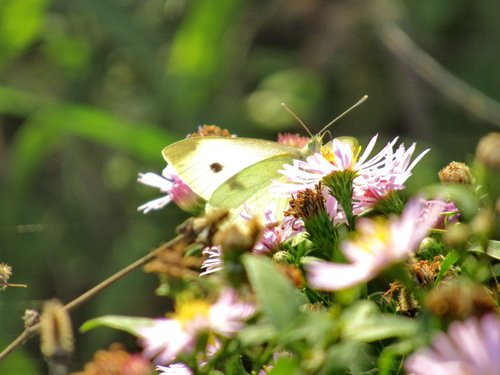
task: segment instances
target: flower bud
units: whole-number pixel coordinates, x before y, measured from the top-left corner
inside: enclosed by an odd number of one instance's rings
[[[492,209],[500,198],[500,132],[494,132],[496,133],[491,133],[481,139],[478,144],[476,149],[475,166],[475,174],[482,191],[485,193],[485,200],[491,205]],[[495,229],[498,235],[500,232],[500,228]]]
[[[471,173],[470,169],[465,163],[452,161],[438,173],[441,183],[464,184],[471,184],[473,181],[473,177]]]
[[[450,246],[461,246],[465,244],[469,237],[470,231],[470,227],[465,224],[459,223],[455,223],[448,226],[446,231],[443,236],[443,239],[446,244]]]
[[[285,251],[282,250],[275,253],[272,258],[275,263],[282,264],[288,264],[289,253],[286,251]]]
[[[243,252],[250,252],[253,248],[260,234],[262,227],[257,218],[253,218],[245,224],[247,225],[239,225],[235,224],[230,226],[227,228],[216,233],[214,237],[214,245],[220,245],[224,254],[234,251]]]
[[[479,142],[476,149],[476,160],[482,164],[490,169],[496,170],[500,170],[500,132],[493,132],[482,138]]]
[[[435,239],[431,237],[425,237],[420,243],[419,245],[418,252],[420,254],[428,252],[435,252],[439,245],[439,242]]]

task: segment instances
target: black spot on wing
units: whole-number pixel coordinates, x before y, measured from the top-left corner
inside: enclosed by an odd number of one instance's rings
[[[209,167],[213,173],[218,173],[222,171],[224,167],[223,166],[223,165],[217,162],[213,162],[215,163],[211,163]]]

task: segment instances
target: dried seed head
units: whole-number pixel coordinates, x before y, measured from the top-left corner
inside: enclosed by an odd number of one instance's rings
[[[408,291],[400,282],[396,281],[391,283],[388,291],[384,292],[383,299],[387,304],[394,306],[396,311],[400,314],[412,317],[419,311],[420,307],[418,301],[413,294]]]
[[[243,225],[234,224],[216,233],[213,241],[215,245],[220,245],[224,254],[227,254],[232,251],[244,252],[248,252],[252,250],[255,244],[258,239],[263,228],[258,219],[256,218],[252,218]]]
[[[432,286],[436,280],[441,270],[441,265],[444,258],[441,256],[436,256],[431,260],[419,260],[414,262],[410,264],[410,269],[419,285],[423,288],[428,288]],[[454,270],[455,269],[451,268],[446,272],[445,277],[449,277],[454,274]]]
[[[23,317],[24,325],[25,328],[28,328],[36,324],[40,321],[40,316],[39,312],[33,309],[26,309]]]
[[[9,279],[12,274],[12,267],[7,264],[3,263],[0,263],[0,289],[2,290],[6,288],[9,285],[8,282]]]
[[[427,309],[434,315],[450,320],[464,320],[471,316],[476,316],[480,317],[491,312],[498,312],[495,300],[490,291],[482,285],[470,282],[456,281],[452,283],[443,283],[429,292],[426,298],[426,303]]]
[[[314,189],[307,189],[298,192],[295,196],[290,199],[289,205],[289,209],[284,212],[284,216],[292,216],[296,218],[307,219],[305,220],[318,216],[322,213],[326,212],[325,205],[325,199],[322,192],[321,184],[317,184]]]
[[[199,137],[215,136],[224,137],[234,137],[227,129],[223,129],[215,125],[209,125],[205,124],[199,126],[197,131],[188,135],[186,138]]]
[[[227,209],[215,209],[201,217],[195,217],[187,220],[177,228],[177,232],[184,235],[187,242],[198,243],[207,246],[212,246],[213,235],[217,232],[220,224],[227,218],[229,213]]]
[[[72,375],[116,375],[120,374],[133,375],[149,375],[153,373],[152,365],[150,363],[146,358],[139,354],[130,354],[119,344],[112,344],[109,350],[100,350],[95,353],[92,361],[86,364],[83,371],[72,373]]]
[[[9,265],[5,263],[0,263],[0,290],[4,290],[8,287],[28,287],[24,284],[13,284],[8,282],[9,279],[12,274],[12,267]]]

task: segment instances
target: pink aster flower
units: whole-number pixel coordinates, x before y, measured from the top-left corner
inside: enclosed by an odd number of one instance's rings
[[[301,149],[305,148],[311,140],[309,137],[304,137],[297,134],[283,133],[279,133],[277,139],[278,143],[294,147]]]
[[[191,352],[194,348],[196,342],[195,332],[184,326],[181,321],[173,319],[163,319],[156,319],[154,325],[142,328],[140,331],[140,337],[139,342],[144,348],[143,354],[149,358],[154,358],[156,363],[168,363],[173,361],[180,352]]]
[[[238,297],[237,293],[232,289],[224,289],[220,294],[218,299],[215,304],[212,305],[209,311],[208,318],[210,329],[220,335],[227,337],[231,337],[243,328],[246,320],[253,315],[255,311],[255,307],[252,303],[241,301]]]
[[[172,201],[178,205],[181,209],[191,213],[199,213],[204,205],[204,201],[189,188],[180,178],[173,168],[169,164],[162,172],[161,176],[157,174],[150,172],[143,174],[139,174],[138,182],[150,186],[157,188],[166,195],[148,202],[140,206],[138,210],[147,213],[153,210],[157,210],[163,208]]]
[[[231,289],[223,289],[216,302],[212,305],[203,300],[196,300],[179,303],[175,314],[170,318],[162,318],[156,319],[153,325],[144,327],[139,330],[139,342],[144,348],[143,354],[147,357],[152,359],[159,364],[167,364],[173,362],[180,353],[190,353],[195,349],[197,338],[200,333],[205,332],[226,337],[230,337],[243,328],[245,322],[255,311],[254,305],[239,299],[236,292]],[[215,347],[208,346],[207,352],[213,352]]]
[[[427,200],[426,205],[423,211],[423,215],[427,214],[435,209],[439,209],[440,213],[439,217],[433,225],[433,228],[438,229],[443,229],[447,223],[453,223],[457,222],[460,215],[460,211],[453,202],[447,202],[440,200]]]
[[[294,160],[292,165],[287,164],[279,172],[288,178],[288,184],[276,183],[271,187],[271,191],[278,195],[283,195],[294,194],[307,188],[312,189],[316,185],[327,175],[333,172],[347,170],[345,169],[361,170],[365,163],[375,144],[377,136],[374,136],[359,159],[357,159],[350,144],[336,139],[332,140],[330,148],[321,153],[315,153],[309,156],[304,160]],[[380,159],[380,153],[366,164],[370,166]]]
[[[298,234],[304,231],[304,227],[301,220],[291,217],[286,217],[280,222],[277,218],[276,213],[270,209],[266,209],[264,212],[264,219],[262,224],[264,228],[252,251],[259,254],[267,253],[274,250],[278,250],[281,245]],[[250,208],[245,205],[245,212],[241,212],[241,217],[247,220],[251,220],[253,216]]]
[[[470,375],[474,374],[489,375],[498,375],[500,371],[500,319],[492,313],[479,319],[472,317],[463,322],[454,322],[450,325],[447,334],[441,333],[434,339],[430,348],[423,349],[409,356],[405,363],[405,368],[409,375]]]
[[[159,375],[194,375],[194,373],[188,366],[183,363],[178,362],[180,363],[175,363],[171,364],[168,366],[157,366],[155,370],[159,371]]]
[[[411,175],[411,171],[420,160],[429,150],[425,150],[410,163],[416,145],[414,144],[406,150],[402,143],[397,150],[392,150],[398,139],[398,137],[391,141],[379,152],[374,157],[369,157],[374,148],[377,138],[377,134],[370,141],[361,156],[356,155],[350,143],[335,139],[331,142],[331,146],[320,153],[315,153],[304,160],[294,160],[292,165],[286,165],[279,172],[288,178],[288,183],[275,183],[271,188],[271,192],[277,195],[294,194],[307,188],[312,188],[326,176],[332,173],[350,170],[356,172],[356,176],[353,182],[353,213],[358,214],[370,207],[391,191],[404,189],[404,183]]]
[[[360,219],[357,224],[357,237],[342,243],[342,251],[350,263],[314,262],[307,265],[308,281],[312,287],[325,290],[341,290],[368,281],[375,277],[383,270],[393,264],[404,260],[412,253],[436,221],[441,210],[439,207],[435,207],[423,216],[422,211],[425,206],[425,201],[421,199],[414,199],[408,203],[401,217],[388,220],[376,219]]]
[[[200,276],[208,275],[219,271],[223,269],[222,250],[220,246],[211,246],[203,249],[202,254],[208,257],[203,261],[201,267],[201,271]]]
[[[156,368],[157,371],[161,371],[159,375],[194,375],[194,371],[190,369],[187,365],[181,362],[173,363],[167,366],[162,366],[158,365]],[[202,356],[197,356],[197,363],[200,368],[206,366],[208,362],[207,359],[214,356],[218,351],[221,347],[220,341],[216,339],[214,340],[209,339],[205,352]],[[213,343],[209,342],[213,340]]]
[[[422,152],[411,162],[411,158],[417,145],[414,142],[407,150],[402,143],[394,153],[393,146],[398,138],[396,138],[383,149],[377,156],[383,155],[382,159],[370,165],[365,165],[363,170],[355,180],[353,197],[354,205],[359,207],[361,211],[372,206],[391,192],[405,189],[405,181],[411,176],[411,172],[418,163],[429,150],[428,148]]]
[[[285,217],[281,223],[277,221],[276,216],[272,210],[266,210],[264,213],[264,228],[252,251],[259,254],[264,254],[273,251],[278,250],[281,244],[292,238],[305,230],[302,221],[293,217]],[[212,246],[205,248],[201,253],[207,257],[202,263],[200,276],[204,276],[223,270],[222,250],[220,246]],[[250,209],[246,206],[246,212],[241,213],[242,218],[248,220],[252,219]]]

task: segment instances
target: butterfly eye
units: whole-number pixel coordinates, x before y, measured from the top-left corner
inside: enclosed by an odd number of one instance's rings
[[[210,169],[213,171],[211,172],[217,173],[221,172],[224,166],[217,162],[213,162],[215,163],[210,164]]]

